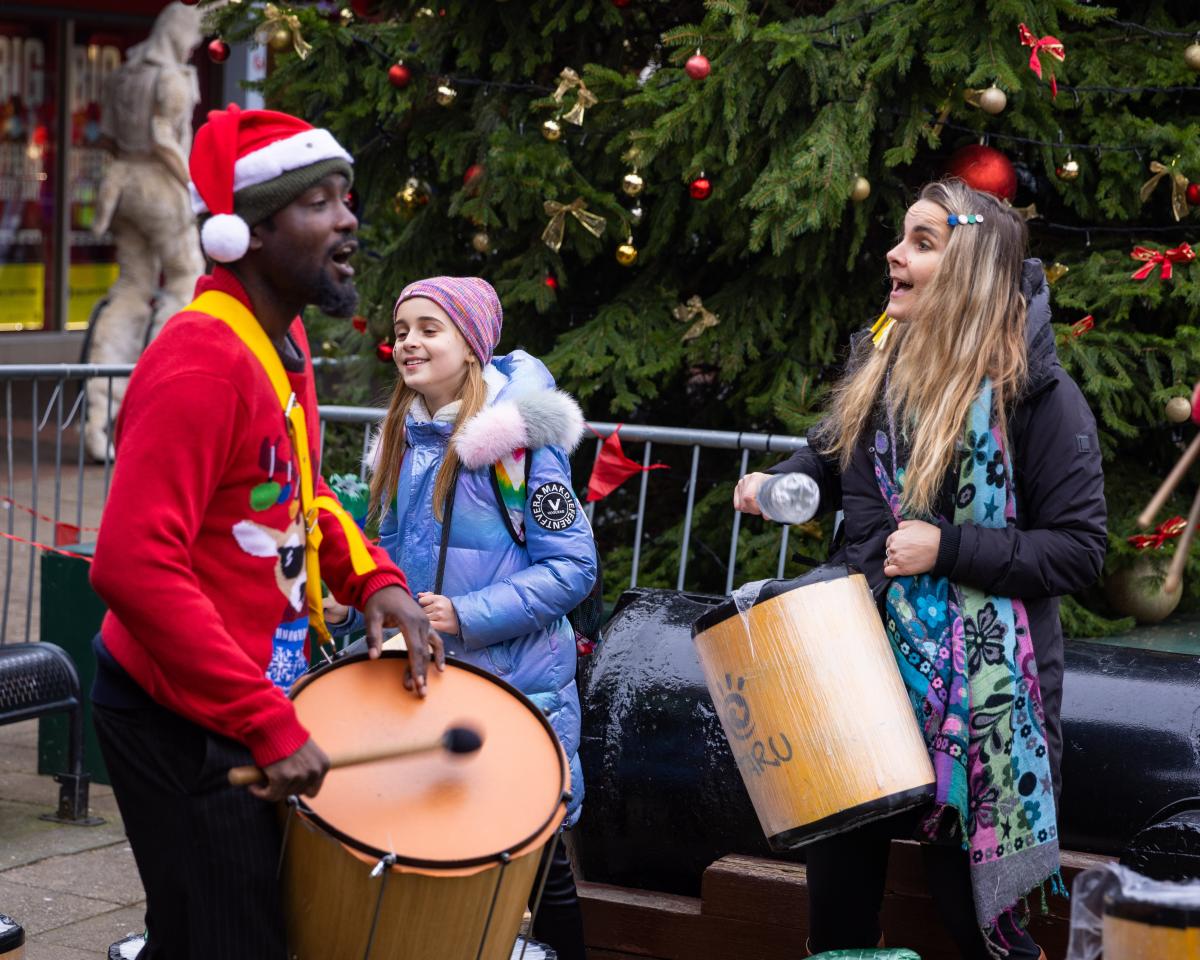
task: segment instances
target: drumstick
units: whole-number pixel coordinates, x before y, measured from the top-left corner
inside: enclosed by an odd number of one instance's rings
[[[484,738],[479,731],[470,727],[460,726],[449,728],[437,738],[412,744],[400,745],[393,744],[343,752],[330,757],[330,769],[334,769],[409,756],[441,749],[453,754],[467,754],[480,750]],[[267,779],[263,771],[256,766],[240,766],[229,769],[228,780],[232,786],[243,786],[265,783]]]
[[[1144,528],[1150,526],[1155,516],[1179,483],[1186,472],[1196,458],[1200,453],[1200,433],[1193,440],[1170,473],[1160,486],[1146,507],[1137,518],[1137,526]]]
[[[1191,542],[1194,537],[1197,523],[1200,523],[1200,491],[1198,491],[1189,513],[1186,526],[1182,532],[1176,545],[1176,549],[1163,586],[1164,592],[1170,594],[1179,587]]]

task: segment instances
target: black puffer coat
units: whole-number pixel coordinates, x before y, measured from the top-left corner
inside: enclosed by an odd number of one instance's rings
[[[1028,302],[1028,385],[1009,417],[1016,485],[1016,522],[1003,529],[940,522],[942,538],[933,574],[1001,596],[1019,598],[1025,603],[1038,665],[1056,793],[1060,790],[1059,773],[1062,751],[1061,709],[1063,670],[1063,646],[1058,597],[1086,588],[1099,577],[1106,550],[1106,507],[1096,422],[1079,388],[1060,366],[1055,349],[1045,278],[1040,261],[1028,260],[1023,267],[1022,290]],[[873,430],[866,430],[845,474],[839,470],[837,461],[820,455],[811,447],[801,449],[768,473],[804,472],[817,481],[821,492],[820,511],[844,510],[844,520],[831,561],[847,563],[865,574],[878,600],[885,594],[889,580],[882,575],[885,541],[897,525],[873,475]]]

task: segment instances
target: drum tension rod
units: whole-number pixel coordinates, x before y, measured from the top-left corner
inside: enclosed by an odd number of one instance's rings
[[[379,893],[373,915],[363,960],[369,960],[380,914],[387,880],[390,870],[396,863],[398,858],[393,852],[382,857],[370,872],[370,878],[377,878],[382,876]]]

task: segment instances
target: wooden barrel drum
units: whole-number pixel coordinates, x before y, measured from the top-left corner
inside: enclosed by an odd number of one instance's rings
[[[865,576],[838,566],[825,566],[796,580],[767,582],[752,605],[740,612],[732,599],[695,620],[692,632],[708,688],[765,835],[773,849],[786,850],[924,802],[933,795],[934,772]]]
[[[1200,896],[1194,891],[1184,891],[1179,899],[1142,899],[1123,894],[1111,895],[1105,899],[1102,938],[1104,960],[1195,960],[1200,957]]]
[[[508,960],[548,842],[552,842],[565,815],[570,772],[562,748],[544,716],[531,702],[503,681],[470,665],[448,662],[445,674],[430,669],[428,698],[420,700],[402,686],[407,653],[387,650],[378,662],[359,655],[338,661],[303,678],[291,692],[299,719],[329,754],[391,742],[435,738],[449,726],[472,724],[484,735],[482,749],[460,757],[441,751],[331,770],[317,798],[303,799],[286,814],[282,879],[291,959],[299,960],[361,960],[368,957],[396,960]]]

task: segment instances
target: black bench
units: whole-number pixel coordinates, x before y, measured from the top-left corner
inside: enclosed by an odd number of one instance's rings
[[[74,663],[64,650],[49,642],[0,645],[0,725],[65,711],[70,712],[69,771],[53,777],[60,786],[57,813],[43,815],[43,819],[78,825],[97,825],[104,820],[88,816],[88,798],[90,775],[83,770],[83,705],[78,676]]]

